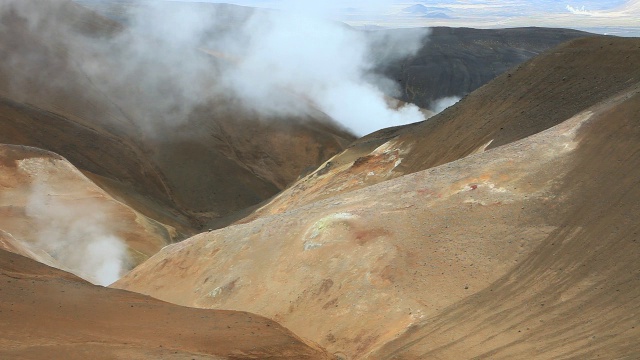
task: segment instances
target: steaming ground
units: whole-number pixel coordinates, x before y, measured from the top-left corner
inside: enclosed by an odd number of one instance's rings
[[[118,236],[114,221],[108,214],[113,211],[104,201],[89,198],[72,201],[63,200],[55,190],[47,185],[53,179],[44,179],[32,185],[25,209],[25,216],[32,220],[31,224],[36,228],[36,241],[34,245],[38,248],[53,256],[64,268],[71,269],[85,278],[97,284],[106,286],[118,280],[123,274],[131,262],[128,258],[126,242]]]
[[[4,247],[39,261],[74,273],[96,284],[109,285],[134,266],[142,262],[165,246],[175,241],[179,234],[174,228],[154,221],[111,197],[60,156],[38,149],[18,146],[0,145],[0,181],[3,187],[0,196],[0,227],[5,233],[6,241],[8,245]]]
[[[34,1],[1,2],[4,31],[0,32],[0,47],[7,57],[0,65],[0,142],[43,148],[62,155],[113,196],[151,217],[187,233],[192,233],[213,221],[225,224],[224,219],[272,196],[307,171],[343,149],[354,137],[317,109],[304,116],[273,117],[245,108],[232,92],[221,85],[221,69],[236,66],[205,52],[211,39],[227,38],[232,29],[215,19],[250,17],[253,11],[244,8],[206,5],[204,10],[195,13],[215,15],[214,20],[206,24],[206,34],[198,34],[202,29],[192,22],[182,27],[178,18],[192,20],[195,5],[167,4],[171,18],[162,23],[164,13],[150,9],[140,21],[125,25],[103,18],[70,1],[57,0],[48,2]],[[185,33],[166,33],[166,28],[154,22],[171,25]]]
[[[0,32],[0,45],[8,57],[0,65],[0,106],[4,121],[0,123],[0,142],[40,147],[61,154],[109,193],[152,218],[189,234],[210,224],[218,228],[242,216],[247,209],[271,197],[348,146],[355,137],[340,127],[327,113],[373,124],[393,117],[395,124],[426,117],[428,113],[403,102],[380,101],[382,92],[421,102],[427,106],[439,97],[427,94],[460,95],[470,90],[459,83],[477,87],[506,68],[574,34],[552,29],[519,29],[495,32],[447,29],[437,29],[439,39],[461,39],[428,47],[442,59],[459,58],[455,68],[431,67],[434,58],[425,56],[425,31],[375,32],[363,34],[347,27],[314,19],[307,21],[333,41],[316,41],[316,50],[308,39],[317,39],[299,18],[308,15],[303,8],[296,15],[256,11],[246,8],[208,4],[148,3],[141,7],[131,6],[125,25],[101,17],[69,1],[59,0],[45,2],[27,0],[1,3],[6,31]],[[429,80],[433,74],[458,72],[465,69],[463,78],[452,82]],[[287,34],[284,19],[303,28]],[[473,55],[461,50],[441,53],[437,49],[470,49]],[[381,71],[387,61],[395,61],[394,69]],[[296,46],[283,46],[283,40],[292,41]],[[417,57],[402,60],[416,52],[419,46]],[[417,72],[432,74],[417,78]]]
[[[371,44],[360,32],[320,19],[304,18],[308,13],[302,9],[296,14],[256,12],[246,8],[158,2],[131,8],[127,25],[105,19],[65,0],[45,2],[31,0],[0,2],[0,13],[5,29],[0,36],[0,43],[7,55],[0,68],[0,109],[3,116],[1,142],[24,144],[48,149],[65,155],[92,180],[118,200],[161,222],[143,229],[149,233],[132,245],[131,230],[117,223],[119,207],[91,196],[72,198],[60,193],[57,182],[35,170],[31,174],[40,180],[16,191],[29,196],[14,204],[25,212],[5,221],[11,234],[55,259],[56,264],[96,283],[107,285],[161,247],[211,222],[223,224],[231,220],[220,220],[272,196],[301,174],[344,148],[354,138],[334,122],[341,119],[344,127],[364,133],[372,128],[423,120],[422,112],[415,106],[390,107],[378,85],[390,82],[372,72]],[[408,56],[420,47],[424,32],[396,44],[395,57]]]
[[[55,46],[62,41],[70,51],[68,56],[76,61],[81,70],[105,91],[136,120],[136,125],[147,135],[160,136],[183,123],[193,109],[204,101],[221,94],[230,94],[247,109],[253,110],[267,117],[306,116],[318,110],[326,114],[346,128],[361,135],[386,127],[424,120],[417,106],[407,105],[400,110],[388,107],[381,86],[389,87],[392,82],[374,72],[373,45],[364,34],[339,23],[316,17],[318,6],[308,9],[298,6],[296,12],[253,11],[240,7],[228,8],[199,4],[181,4],[159,1],[132,8],[127,26],[113,36],[85,38],[72,27],[61,27],[45,41]],[[34,1],[6,1],[0,10],[6,13],[14,12],[28,21],[28,26],[34,29],[46,27],[51,20],[44,13],[66,11],[68,4],[63,1],[55,1],[44,6]],[[411,36],[393,39],[394,57],[401,58],[412,55],[420,48],[427,31],[417,31]],[[235,60],[214,62],[202,53],[201,48]],[[16,58],[16,67],[37,68],[37,63],[23,63]],[[152,112],[136,117],[136,107]],[[139,78],[134,89],[128,86],[131,78]],[[378,41],[375,47],[389,44]]]

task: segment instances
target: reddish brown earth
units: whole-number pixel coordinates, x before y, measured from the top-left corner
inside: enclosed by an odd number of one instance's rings
[[[598,38],[573,41],[488,84],[453,108],[425,123],[373,134],[339,156],[336,167],[323,167],[299,182],[264,208],[277,210],[247,222],[197,236],[164,249],[113,285],[183,305],[249,311],[274,319],[344,359],[575,358],[635,358],[639,356],[640,321],[638,317],[640,236],[636,219],[640,216],[640,72],[634,64],[640,60],[640,39]]]
[[[130,292],[94,286],[72,275],[0,249],[0,358],[8,359],[174,359],[331,359],[328,355],[315,344],[301,339],[275,322],[259,316],[243,312],[193,309],[181,307]]]

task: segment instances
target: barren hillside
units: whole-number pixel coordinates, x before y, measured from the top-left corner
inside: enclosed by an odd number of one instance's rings
[[[94,286],[68,273],[48,267],[21,256],[0,250],[0,311],[2,318],[0,325],[0,357],[10,359],[116,359],[237,359],[273,358],[280,359],[331,359],[328,355],[316,345],[301,339],[271,320],[244,312],[202,310],[179,307],[137,294]]]
[[[266,204],[248,219],[265,214],[276,213],[304,204],[457,160],[478,152],[501,146],[537,133],[560,123],[574,115],[640,82],[640,51],[637,38],[595,37],[575,40],[562,45],[508,72],[466,97],[456,106],[424,122],[404,127],[385,129],[357,140],[348,149],[331,159],[313,173],[300,180]]]
[[[23,359],[376,359],[640,359],[640,105],[640,38],[586,37],[578,31],[530,28],[497,30],[435,28],[422,44],[423,29],[363,33],[341,24],[310,23],[299,17],[251,16],[253,9],[227,5],[125,0],[7,0],[0,2],[0,222],[0,358]],[[409,100],[429,108],[440,96],[468,94],[459,103],[426,121],[380,130],[356,140],[348,116],[363,124],[408,124],[431,112],[402,102]],[[395,79],[403,91],[395,100],[385,90]],[[325,48],[307,38],[342,44]]]
[[[353,191],[338,191],[336,196],[217,231],[205,233],[164,249],[114,285],[183,305],[251,311],[270,317],[344,358],[596,358],[635,357],[640,350],[632,339],[640,335],[637,313],[638,237],[634,221],[640,214],[637,198],[640,127],[640,78],[633,60],[640,55],[640,42],[636,39],[593,38],[571,42],[492,82],[431,122],[372,135],[383,156],[396,156],[389,166],[407,166],[413,173]],[[355,173],[378,172],[371,157],[347,166]],[[608,76],[595,70],[603,58]],[[470,103],[481,104],[470,117]],[[516,79],[508,91],[502,85]],[[484,147],[493,138],[496,146]],[[432,129],[421,134],[420,127]]]
[[[486,288],[413,327],[405,334],[372,356],[378,359],[454,358],[461,357],[495,359],[533,358],[550,359],[636,358],[640,356],[640,348],[635,340],[640,336],[639,297],[640,267],[637,262],[640,255],[640,226],[636,220],[640,213],[639,191],[640,167],[640,92],[637,86],[635,90],[608,104],[583,114],[590,119],[576,133],[577,148],[573,152],[564,176],[556,186],[556,193],[563,196],[556,229],[537,246],[527,257]]]

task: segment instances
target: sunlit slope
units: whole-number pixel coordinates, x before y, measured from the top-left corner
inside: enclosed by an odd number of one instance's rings
[[[191,309],[168,304],[139,294],[93,286],[70,274],[43,265],[21,256],[0,250],[0,310],[2,317],[0,324],[0,357],[7,359],[116,359],[243,359],[270,358],[277,359],[330,359],[317,345],[301,339],[275,322],[256,315],[240,312]]]
[[[58,263],[48,254],[46,252],[39,249],[32,248],[27,244],[14,238],[11,234],[3,230],[0,230],[0,249],[24,256],[50,266],[58,268],[62,268],[62,266]]]
[[[566,174],[556,186],[556,192],[564,197],[558,217],[558,227],[521,262],[498,280],[478,293],[447,308],[435,317],[427,319],[374,355],[375,359],[414,359],[418,358],[555,359],[640,358],[640,346],[636,340],[640,335],[640,302],[640,225],[637,220],[640,214],[640,95],[637,91],[616,106],[603,110],[577,132],[578,146],[572,155]]]
[[[428,170],[409,175],[280,214],[195,237],[183,243],[166,248],[119,281],[116,286],[145,293],[169,301],[189,306],[240,309],[271,317],[333,351],[357,358],[369,358],[371,351],[393,340],[469,296],[487,289],[521,263],[529,263],[539,248],[559,234],[575,232],[564,225],[576,203],[573,194],[595,175],[578,167],[579,148],[590,145],[591,139],[583,130],[607,122],[609,113],[637,105],[638,93],[636,88],[603,102],[549,130],[506,146]],[[634,186],[636,178],[611,178],[626,186]],[[624,120],[633,123],[632,111]],[[590,316],[605,316],[594,311]],[[623,161],[621,167],[633,165]]]
[[[420,124],[382,130],[358,140],[342,153],[331,159],[313,173],[300,180],[257,211],[250,219],[263,215],[281,212],[314,201],[450,162],[482,151],[510,143],[547,129],[640,82],[640,39],[634,38],[593,37],[575,40],[560,46],[508,72],[469,95],[455,106]]]
[[[89,275],[82,270],[97,271],[100,262],[90,259],[88,253],[71,254],[102,237],[106,239],[113,235],[127,246],[122,257],[124,270],[131,268],[157,252],[163,247],[185,236],[170,226],[152,220],[113,198],[86,177],[65,159],[54,153],[24,146],[0,145],[0,182],[2,190],[0,194],[0,230],[6,231],[3,248],[54,266],[68,265],[66,269],[83,276]],[[58,262],[52,259],[67,259]],[[88,269],[91,265],[97,269]]]

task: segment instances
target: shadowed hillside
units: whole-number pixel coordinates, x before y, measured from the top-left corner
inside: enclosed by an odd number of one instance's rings
[[[94,286],[70,274],[43,265],[21,256],[0,250],[0,281],[2,285],[0,300],[0,311],[2,315],[0,342],[0,357],[9,359],[49,359],[54,358],[77,359],[159,359],[248,359],[263,358],[286,359],[331,359],[326,353],[314,344],[304,341],[273,321],[244,312],[200,310],[179,307],[137,294]]]
[[[437,100],[447,97],[463,97],[510,69],[564,42],[577,38],[592,35],[585,32],[567,29],[539,28],[489,29],[434,27],[418,53],[410,58],[381,65],[382,71],[397,82],[402,91],[399,98],[404,101],[412,102],[423,108],[434,109]],[[380,30],[375,32],[385,33],[389,36],[399,36],[404,32],[414,31],[410,30]]]
[[[186,229],[199,227],[204,222],[234,213],[268,198],[296,179],[305,169],[312,168],[341,150],[354,138],[333,124],[331,120],[319,112],[309,116],[272,119],[244,109],[230,97],[215,92],[206,84],[215,80],[215,60],[193,45],[170,50],[177,52],[185,64],[191,61],[204,68],[196,75],[184,69],[181,75],[170,61],[154,61],[155,53],[167,55],[167,50],[144,34],[131,33],[122,25],[103,18],[70,1],[60,0],[44,3],[30,0],[2,3],[3,30],[0,34],[0,50],[10,55],[0,65],[0,142],[32,146],[53,151],[65,157],[110,193],[151,217]],[[132,61],[132,53],[140,49],[142,54]]]

